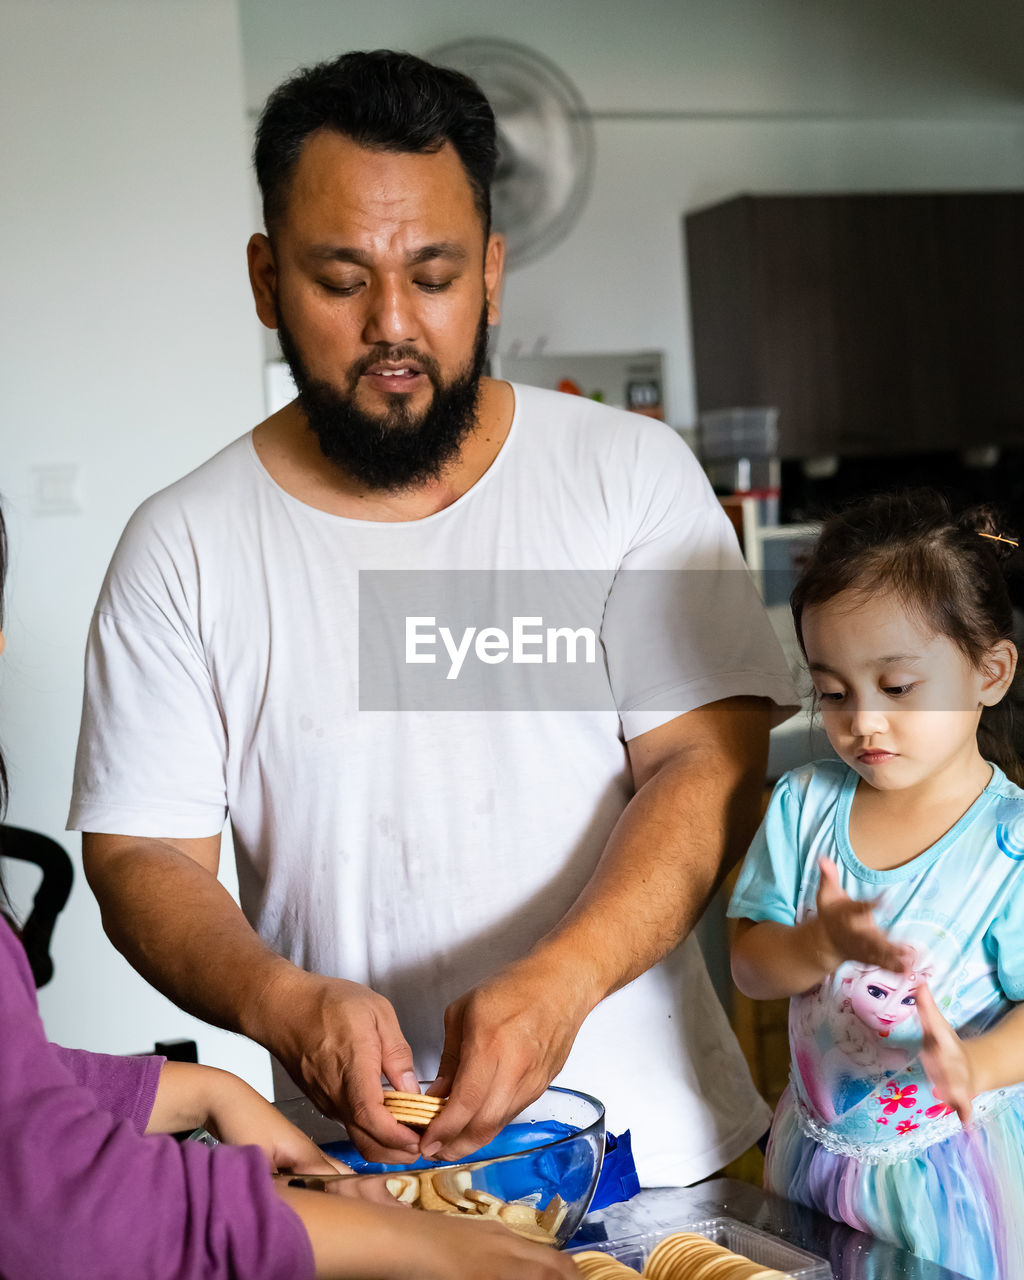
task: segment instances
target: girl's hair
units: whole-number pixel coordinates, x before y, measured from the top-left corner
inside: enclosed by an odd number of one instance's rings
[[[976,668],[982,668],[989,650],[998,642],[1013,639],[1013,610],[1002,565],[1017,553],[1014,534],[1007,531],[992,508],[978,505],[955,517],[946,499],[934,490],[919,489],[861,499],[835,513],[826,522],[789,598],[797,636],[806,657],[801,621],[806,608],[821,605],[850,588],[866,594],[891,591],[937,633],[952,641]],[[1014,711],[1022,699],[1013,689],[996,706],[984,708],[978,730],[979,750],[1019,785],[1024,785],[1024,765],[1014,746]]]

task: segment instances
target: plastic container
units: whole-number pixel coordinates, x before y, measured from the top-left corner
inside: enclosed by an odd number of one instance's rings
[[[767,1268],[775,1269],[789,1280],[832,1280],[832,1271],[828,1262],[771,1234],[727,1216],[717,1216],[679,1225],[671,1230],[659,1230],[580,1246],[569,1250],[569,1254],[586,1251],[605,1252],[640,1273],[654,1247],[667,1236],[681,1231],[706,1235],[710,1240]]]
[[[702,460],[772,458],[778,453],[778,409],[774,407],[736,407],[709,411],[700,414],[697,425]]]

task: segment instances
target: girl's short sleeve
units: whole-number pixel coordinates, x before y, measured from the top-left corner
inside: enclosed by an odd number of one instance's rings
[[[1017,859],[1018,850],[1024,854],[1024,822],[1014,830],[1010,827],[997,828],[996,838],[1003,852],[1007,854],[1009,873],[1006,878],[1003,906],[989,928],[986,940],[994,956],[1000,987],[1009,999],[1015,1002],[1024,1001],[1024,861]]]
[[[795,924],[800,885],[801,865],[798,842],[801,800],[793,785],[793,774],[787,774],[776,784],[767,811],[744,860],[727,912],[728,916],[758,921],[771,920],[786,924]]]

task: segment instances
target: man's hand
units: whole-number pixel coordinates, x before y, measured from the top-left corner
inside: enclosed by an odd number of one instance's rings
[[[267,993],[263,1022],[267,1034],[261,1039],[312,1101],[326,1114],[341,1120],[364,1158],[383,1163],[411,1162],[419,1156],[419,1135],[393,1119],[384,1107],[381,1074],[397,1089],[415,1093],[419,1089],[409,1045],[402,1034],[392,1005],[383,997],[355,982],[321,977],[296,970],[280,976]]]
[[[906,970],[906,954],[903,948],[891,942],[875,921],[873,911],[878,899],[859,900],[851,898],[840,886],[837,866],[832,860],[822,857],[819,861],[820,880],[816,900],[818,933],[821,949],[820,959],[825,972],[832,973],[845,961],[853,961],[899,974]]]
[[[580,1026],[592,1007],[569,973],[553,974],[528,959],[508,969],[451,1004],[445,1013],[445,1041],[437,1078],[427,1091],[450,1099],[422,1136],[421,1149],[425,1157],[456,1161],[486,1144],[519,1112],[540,1095],[563,1066]]]
[[[922,982],[915,989],[916,1006],[923,1033],[921,1064],[931,1083],[934,1096],[957,1112],[962,1124],[966,1125],[970,1121],[972,1100],[979,1091],[971,1058],[964,1043],[940,1012],[927,984]]]
[[[438,1077],[429,1092],[450,1095],[449,1103],[422,1136],[422,1153],[457,1160],[485,1143],[545,1089],[564,1064],[583,1021],[601,1001],[659,961],[686,936],[700,916],[726,867],[741,854],[756,826],[767,752],[770,711],[762,699],[735,697],[697,708],[628,741],[628,750],[636,791],[612,832],[602,858],[581,895],[554,929],[538,942],[531,953],[453,1003],[445,1013],[446,1036]]]
[[[418,1134],[393,1120],[383,1108],[380,1078],[383,1073],[397,1089],[418,1090],[411,1053],[389,1002],[359,984],[311,975],[275,953],[257,936],[225,888],[217,880],[220,836],[197,839],[144,838],[88,833],[83,838],[83,861],[89,881],[101,903],[105,928],[115,944],[144,976],[184,1009],[219,1026],[241,1033],[267,1047],[324,1113],[344,1120],[356,1145],[367,1158],[390,1163],[411,1162],[418,1154]]]

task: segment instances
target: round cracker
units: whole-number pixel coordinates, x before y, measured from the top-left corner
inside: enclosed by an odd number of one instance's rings
[[[689,1270],[714,1256],[712,1251],[718,1248],[706,1237],[698,1233],[677,1232],[663,1238],[653,1249],[646,1262],[643,1274],[650,1280],[677,1280]]]
[[[573,1260],[577,1267],[588,1280],[635,1280],[636,1272],[607,1253],[596,1251],[585,1251],[573,1255]]]

